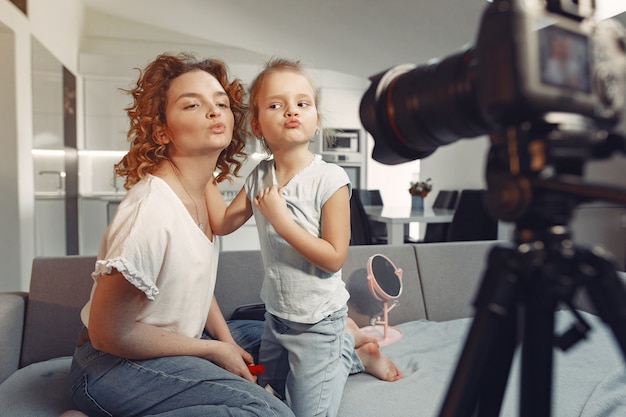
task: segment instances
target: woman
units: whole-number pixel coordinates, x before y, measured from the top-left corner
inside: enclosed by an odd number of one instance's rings
[[[230,83],[224,64],[216,60],[198,61],[187,55],[161,55],[141,72],[136,87],[129,91],[135,103],[127,109],[131,124],[128,136],[132,148],[116,166],[117,175],[126,176],[125,187],[128,191],[102,239],[93,276],[94,284],[90,299],[80,314],[85,327],[79,338],[72,366],[72,396],[77,406],[90,416],[160,416],[245,415],[272,416],[293,415],[286,405],[254,383],[256,379],[247,366],[254,363],[252,355],[243,348],[258,341],[258,333],[250,336],[248,328],[229,328],[213,295],[219,249],[209,222],[204,190],[216,171],[219,182],[241,168],[235,157],[242,155],[245,139],[244,89],[238,79]]]

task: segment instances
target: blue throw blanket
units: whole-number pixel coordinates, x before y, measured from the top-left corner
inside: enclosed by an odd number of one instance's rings
[[[343,417],[352,416],[431,417],[438,415],[472,319],[459,319],[445,322],[415,321],[396,326],[404,332],[402,340],[381,349],[399,366],[405,376],[402,380],[391,383],[381,381],[367,374],[351,375],[346,385],[339,415]],[[565,352],[554,349],[553,391],[552,400],[552,417],[626,417],[626,368],[624,359],[610,329],[596,316],[580,312],[592,327],[587,337]],[[514,360],[500,416],[515,417],[519,415],[518,401],[520,381],[519,349]],[[560,333],[569,328],[574,319],[570,312],[560,311],[556,313],[556,331]]]

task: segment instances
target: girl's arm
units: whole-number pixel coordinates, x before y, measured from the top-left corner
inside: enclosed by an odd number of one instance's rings
[[[206,188],[206,201],[209,214],[209,220],[213,233],[220,235],[226,235],[233,232],[243,225],[252,215],[252,207],[243,187],[240,191],[228,206],[226,204],[215,182],[210,181]]]
[[[241,354],[242,349],[235,345],[216,340],[204,340],[175,333],[149,324],[138,322],[136,318],[145,303],[150,302],[141,291],[128,282],[122,274],[114,270],[110,274],[99,277],[95,291],[92,299],[88,326],[89,336],[92,344],[95,348],[120,357],[139,360],[171,356],[194,356],[204,358],[235,374],[252,381],[256,380],[249,372],[246,361]]]
[[[350,216],[348,187],[344,186],[338,189],[326,202],[322,208],[321,225],[321,237],[314,236],[301,227],[290,217],[283,197],[278,186],[274,186],[261,191],[255,198],[255,203],[262,213],[272,225],[277,233],[291,245],[297,252],[314,265],[328,272],[336,272],[342,267],[347,256],[350,237]]]

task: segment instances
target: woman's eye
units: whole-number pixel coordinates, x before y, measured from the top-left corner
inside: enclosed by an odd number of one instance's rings
[[[230,108],[230,104],[225,102],[223,103],[217,103],[218,107],[226,109]]]
[[[196,103],[190,103],[192,104],[188,104],[184,106],[184,109],[193,109],[198,107],[199,105]]]

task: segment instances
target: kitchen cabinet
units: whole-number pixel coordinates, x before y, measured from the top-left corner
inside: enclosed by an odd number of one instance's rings
[[[62,91],[62,80],[59,74],[45,73],[33,73],[33,146],[37,149],[63,149],[63,120],[61,103]]]
[[[100,197],[82,197],[80,200],[80,253],[82,255],[96,255],[103,234],[108,224],[107,213],[107,207],[112,198]]]
[[[63,149],[64,145],[63,116],[63,88],[62,65],[36,38],[32,38],[32,88],[33,110],[33,148],[38,149]]]
[[[130,80],[120,77],[85,77],[84,83],[85,109],[85,148],[91,150],[128,150],[128,144],[126,134],[129,127],[129,120],[125,110],[132,102],[131,97],[119,88],[128,88]]]
[[[36,196],[35,201],[35,256],[66,256],[66,251],[65,211],[65,199],[63,195],[57,196]]]

